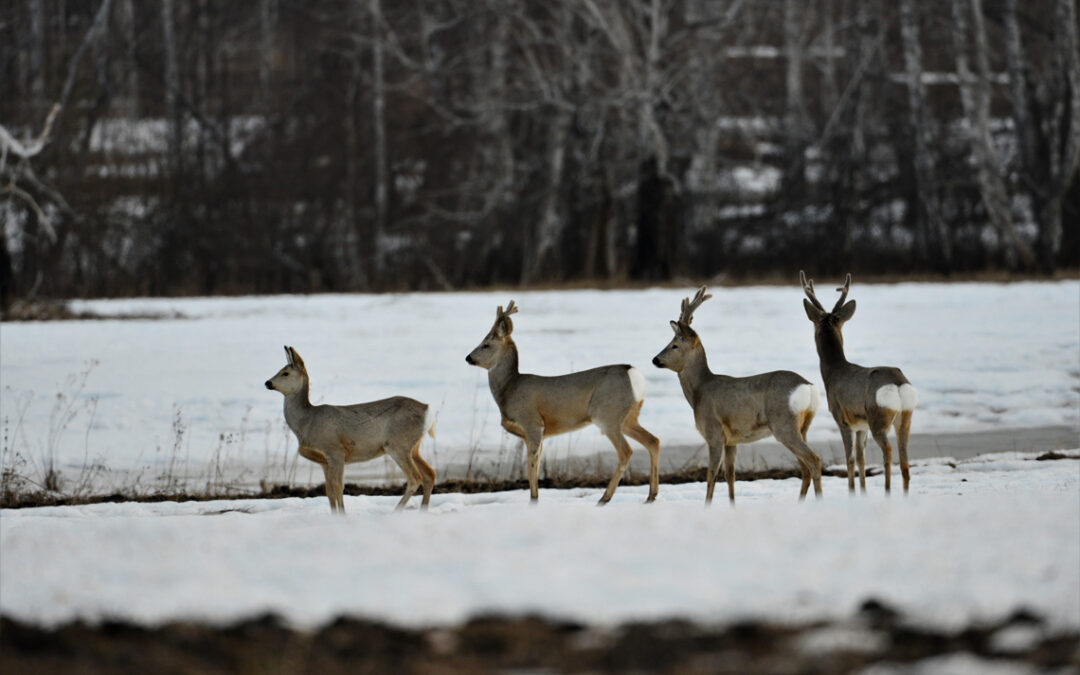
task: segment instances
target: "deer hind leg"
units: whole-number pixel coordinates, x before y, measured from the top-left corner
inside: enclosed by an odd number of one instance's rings
[[[709,442],[709,456],[707,470],[707,481],[706,504],[710,504],[713,499],[715,484],[719,471],[724,452],[724,447],[722,443],[716,442]]]
[[[659,473],[660,441],[640,425],[637,420],[641,405],[637,404],[637,408],[623,423],[623,432],[645,447],[649,454],[650,460],[649,493],[646,503],[653,502],[658,495]]]
[[[821,461],[818,455],[807,445],[801,434],[801,425],[797,425],[793,428],[784,427],[773,430],[774,437],[789,449],[795,456],[799,464],[802,474],[802,481],[799,498],[801,502],[805,498],[812,480],[815,486],[815,495],[821,497],[820,479]]]
[[[725,476],[729,491],[729,502],[733,505],[735,501],[735,492],[734,488],[735,480],[735,466],[737,449],[737,445],[724,445],[724,454]]]
[[[806,411],[799,429],[800,437],[805,445],[807,442],[807,433],[814,416],[814,412]],[[818,455],[818,461],[813,478],[816,497],[822,494],[821,482],[822,478],[822,463]]]
[[[618,454],[618,464],[610,480],[604,493],[598,503],[599,506],[608,503],[612,497],[630,461],[633,451],[626,439],[617,429],[602,429],[603,433],[612,443]]]
[[[396,505],[394,510],[403,510],[421,484],[421,472],[414,463],[410,451],[399,446],[385,448],[386,452],[399,467],[406,476],[406,486],[402,497]]]
[[[421,506],[422,511],[428,509],[434,484],[436,480],[436,472],[421,456],[419,452],[420,446],[420,441],[417,441],[410,454],[415,467],[418,469],[423,487],[423,500]]]
[[[896,431],[899,460],[903,483],[903,490],[906,495],[909,489],[910,474],[909,467],[908,447],[912,414],[912,410],[903,410],[894,419],[894,423]]]
[[[896,413],[890,410],[882,410],[877,419],[872,420],[871,432],[875,441],[882,450],[884,468],[885,484],[885,493],[891,492],[891,480],[892,448],[887,435],[889,429],[892,425],[893,418]]]
[[[849,494],[855,492],[855,462],[854,455],[855,433],[850,427],[840,424],[840,432],[844,447],[847,472]]]

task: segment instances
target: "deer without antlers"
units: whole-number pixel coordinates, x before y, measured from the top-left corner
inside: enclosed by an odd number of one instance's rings
[[[398,396],[360,404],[342,406],[326,405],[313,406],[309,400],[309,377],[303,360],[293,347],[285,346],[288,362],[277,374],[265,383],[267,389],[276,390],[284,394],[284,413],[287,424],[298,438],[300,455],[321,465],[325,476],[325,489],[333,512],[343,514],[344,464],[367,461],[386,454],[403,470],[407,480],[405,491],[396,508],[402,510],[419,486],[423,486],[422,510],[428,507],[437,473],[420,457],[419,448],[425,432],[433,437],[434,415],[428,405],[407,397]]]
[[[800,270],[800,282],[807,297],[803,300],[805,311],[815,327],[815,340],[829,408],[840,429],[845,450],[849,491],[854,491],[854,463],[858,460],[861,490],[865,493],[865,449],[868,430],[882,450],[886,493],[891,490],[891,471],[892,449],[887,436],[890,426],[895,425],[904,493],[909,491],[909,478],[908,446],[912,413],[917,403],[917,392],[899,368],[891,367],[865,367],[851,363],[845,357],[841,329],[857,309],[855,299],[845,303],[851,283],[851,274],[847,275],[843,286],[836,289],[842,294],[830,312],[817,299],[812,281]]]
[[[819,405],[818,390],[806,379],[791,371],[774,371],[747,377],[734,377],[712,373],[708,365],[705,350],[697,333],[691,326],[694,311],[710,296],[703,285],[693,298],[683,299],[679,321],[669,322],[675,334],[672,340],[652,361],[658,367],[671,369],[677,373],[685,396],[693,409],[696,427],[709,446],[706,503],[711,503],[722,456],[730,501],[734,503],[735,459],[738,445],[773,436],[794,454],[802,472],[800,500],[804,499],[812,481],[816,497],[821,495],[821,460],[806,442],[806,433]]]
[[[599,503],[604,505],[611,499],[633,453],[624,433],[646,447],[650,457],[650,487],[647,501],[654,501],[658,491],[660,441],[639,424],[638,417],[644,400],[645,380],[640,371],[630,365],[610,365],[565,375],[551,377],[520,373],[518,367],[518,350],[512,338],[513,324],[509,317],[518,311],[512,300],[505,310],[500,306],[493,326],[480,344],[466,358],[466,362],[486,369],[492,394],[500,410],[502,426],[509,432],[523,439],[526,446],[531,501],[538,501],[538,473],[544,438],[595,424],[614,446],[618,454],[618,464]]]

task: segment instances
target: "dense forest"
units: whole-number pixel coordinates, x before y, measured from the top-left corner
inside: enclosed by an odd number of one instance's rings
[[[456,288],[500,284],[649,281],[723,274],[742,277],[807,268],[819,273],[955,274],[989,270],[1044,274],[1080,265],[1080,51],[1075,0],[897,0],[301,0],[4,0],[0,5],[0,282],[8,298]]]

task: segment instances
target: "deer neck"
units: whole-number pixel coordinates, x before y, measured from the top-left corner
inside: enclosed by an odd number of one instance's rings
[[[829,378],[829,374],[834,368],[846,364],[847,360],[844,353],[843,340],[839,330],[832,328],[816,331],[815,340],[819,357],[821,371],[823,379],[827,382]]]
[[[488,376],[490,389],[498,405],[502,408],[511,385],[515,379],[519,377],[518,354],[514,341],[509,341],[507,350],[500,360],[488,370]]]
[[[309,399],[309,384],[305,381],[300,389],[296,392],[284,396],[284,414],[287,424],[295,433],[299,434],[298,430],[303,428],[313,409]]]
[[[696,394],[712,374],[709,368],[704,348],[700,346],[687,357],[687,361],[682,369],[677,373],[684,395],[692,407],[697,399]]]

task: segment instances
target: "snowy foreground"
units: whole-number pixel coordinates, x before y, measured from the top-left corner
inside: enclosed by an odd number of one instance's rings
[[[37,474],[53,458],[70,485],[83,481],[102,489],[153,490],[162,482],[179,481],[198,488],[216,481],[322,480],[317,467],[296,459],[295,441],[282,424],[281,396],[262,385],[285,362],[283,343],[297,347],[311,372],[314,403],[353,403],[402,393],[433,405],[438,416],[436,441],[426,441],[422,452],[444,476],[446,467],[520,462],[520,445],[501,429],[484,371],[463,361],[491,326],[497,305],[516,299],[515,334],[523,372],[558,374],[609,363],[633,363],[647,377],[647,395],[640,421],[669,448],[702,445],[674,372],[653,367],[649,361],[672,338],[668,320],[677,318],[680,300],[694,290],[682,289],[293,296],[255,298],[93,301],[73,303],[73,309],[120,317],[146,314],[177,318],[0,324],[0,407],[7,464],[21,454],[24,473]],[[849,358],[863,364],[899,365],[920,391],[913,427],[915,434],[1079,424],[1080,283],[1075,281],[1002,284],[860,284],[857,279],[850,292],[859,309],[844,331]],[[822,388],[811,326],[802,309],[802,291],[794,280],[786,287],[716,288],[694,318],[714,370],[734,376],[790,368]],[[570,457],[613,451],[596,429],[547,440],[544,457],[556,465]],[[822,411],[808,433],[819,450],[840,440],[834,422]],[[382,459],[353,469],[370,478],[398,476],[396,470]],[[822,301],[832,303],[831,281],[818,279]],[[778,448],[775,459],[790,462],[788,453]],[[869,461],[881,461],[874,447]]]
[[[705,510],[702,484],[662,485],[658,503],[642,505],[646,487],[620,488],[609,507],[593,507],[600,490],[542,491],[539,506],[529,506],[525,491],[471,495],[435,495],[431,512],[391,512],[396,498],[346,497],[347,517],[332,518],[325,498],[53,507],[0,511],[0,613],[24,621],[49,626],[75,619],[122,619],[150,625],[177,619],[228,622],[270,611],[301,628],[314,628],[344,614],[411,626],[447,625],[482,612],[537,613],[596,624],[674,617],[721,623],[750,618],[789,622],[848,618],[870,597],[897,608],[916,625],[949,629],[1001,620],[1021,607],[1046,618],[1049,631],[1080,629],[1080,460],[1034,461],[1033,455],[999,454],[960,462],[930,461],[914,465],[912,494],[884,497],[881,476],[872,477],[867,496],[848,497],[844,479],[825,478],[825,499],[798,504],[796,480],[738,482],[736,510],[722,501]]]

